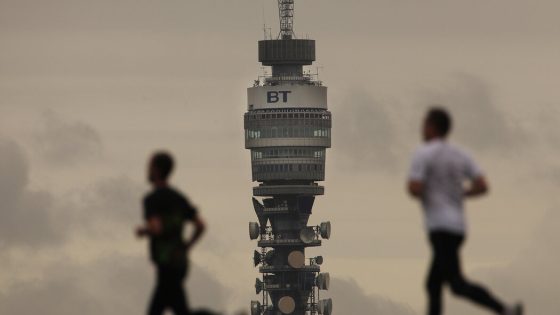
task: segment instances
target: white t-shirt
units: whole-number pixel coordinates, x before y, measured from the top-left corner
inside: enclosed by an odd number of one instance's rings
[[[425,223],[428,231],[444,231],[462,234],[466,233],[466,222],[463,208],[464,190],[464,184],[466,180],[472,180],[482,175],[482,172],[470,156],[459,148],[441,139],[436,139],[424,144],[417,149],[413,156],[409,176],[409,180],[422,182],[424,186],[424,193],[422,200],[425,216]]]

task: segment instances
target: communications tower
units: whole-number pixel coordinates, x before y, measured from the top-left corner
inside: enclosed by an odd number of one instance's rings
[[[315,40],[297,39],[293,30],[294,0],[278,0],[280,23],[280,32],[277,39],[266,39],[258,42],[259,61],[265,66],[272,68],[271,75],[260,77],[248,91],[248,111],[244,114],[245,147],[251,151],[252,181],[259,183],[253,190],[253,205],[259,222],[249,223],[249,232],[251,240],[258,240],[259,249],[254,252],[253,261],[262,276],[256,279],[255,288],[257,295],[261,295],[261,299],[251,302],[251,315],[280,315],[284,314],[305,315],[323,314],[328,315],[332,314],[332,299],[319,299],[320,290],[328,290],[330,281],[329,273],[321,273],[320,266],[323,262],[323,256],[306,257],[306,248],[321,246],[322,240],[330,238],[331,222],[324,222],[318,225],[310,225],[309,221],[316,195],[324,195],[324,187],[317,183],[325,180],[325,167],[326,149],[331,146],[331,115],[327,106],[327,88],[314,76],[303,70],[305,66],[311,65],[315,59]]]

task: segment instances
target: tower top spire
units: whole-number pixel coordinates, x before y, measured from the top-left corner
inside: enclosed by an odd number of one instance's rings
[[[294,39],[295,35],[293,27],[294,13],[294,0],[278,0],[279,12],[280,24],[280,28],[279,39]]]

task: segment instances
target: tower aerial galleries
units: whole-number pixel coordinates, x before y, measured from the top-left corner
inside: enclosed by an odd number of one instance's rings
[[[253,190],[253,205],[259,222],[249,223],[250,238],[258,241],[259,250],[254,251],[254,263],[263,277],[257,279],[255,285],[256,293],[262,296],[262,300],[251,302],[251,315],[308,314],[321,314],[330,315],[332,311],[332,299],[319,300],[320,290],[328,290],[330,279],[329,274],[319,272],[323,257],[306,257],[306,248],[321,246],[322,240],[330,237],[331,226],[329,221],[315,226],[308,225],[315,197],[324,194],[324,187],[317,184],[325,179],[326,150],[331,144],[331,115],[327,107],[327,88],[313,76],[304,72],[304,66],[310,66],[315,60],[315,40],[297,39],[293,30],[294,0],[278,0],[280,15],[280,33],[278,38],[259,41],[258,46],[259,62],[272,68],[271,74],[255,82],[254,86],[248,89],[248,111],[244,114],[245,137],[245,147],[251,151],[252,180],[259,183]]]

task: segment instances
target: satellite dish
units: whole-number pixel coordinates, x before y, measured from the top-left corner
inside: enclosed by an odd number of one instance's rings
[[[318,307],[318,313],[320,314],[324,314],[325,310],[325,300],[320,300],[317,305]]]
[[[254,263],[254,265],[255,267],[261,263],[262,261],[262,257],[260,253],[259,252],[255,250],[254,253],[253,259]]]
[[[332,299],[331,300],[330,298],[326,300],[325,315],[331,315],[332,313],[333,306]]]
[[[262,227],[266,226],[267,217],[264,213],[264,205],[261,204],[257,199],[253,197],[252,199],[256,215],[257,215],[259,222]]]
[[[321,290],[329,290],[330,284],[330,274],[328,273],[319,273],[316,279],[316,283],[317,287]]]
[[[297,251],[292,251],[288,256],[288,263],[291,267],[295,269],[299,269],[305,266],[305,256],[303,252],[299,251],[295,250]]]
[[[261,315],[261,311],[262,309],[261,305],[259,301],[251,301],[251,315]]]
[[[328,298],[330,299],[320,300],[318,303],[318,310],[319,314],[326,315],[331,315],[332,313],[332,299]]]
[[[324,260],[322,256],[318,256],[314,258],[315,263],[318,265],[322,265],[324,261]]]
[[[256,294],[257,294],[261,293],[264,288],[264,283],[258,278],[256,278],[255,286]]]
[[[330,239],[331,233],[331,225],[330,221],[325,222],[321,223],[319,230],[320,230],[321,237],[324,239]]]
[[[292,314],[294,311],[296,306],[295,301],[292,297],[288,296],[285,296],[279,299],[278,306],[279,310],[284,314]]]
[[[300,232],[300,238],[305,244],[309,244],[312,243],[316,236],[316,233],[312,227],[304,227]]]
[[[249,225],[249,235],[251,240],[254,240],[258,238],[260,234],[260,227],[258,223],[256,222],[250,222]]]

